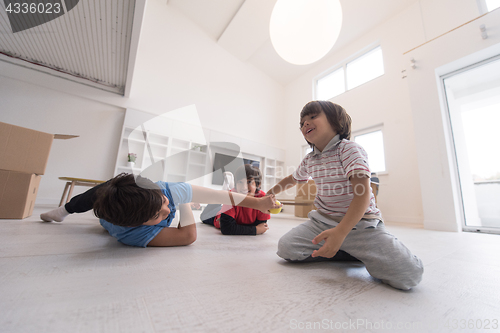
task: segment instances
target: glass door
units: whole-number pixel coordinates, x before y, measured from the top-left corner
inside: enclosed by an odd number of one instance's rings
[[[500,55],[442,77],[449,114],[459,180],[463,211],[464,221],[463,230],[470,231],[500,233]]]

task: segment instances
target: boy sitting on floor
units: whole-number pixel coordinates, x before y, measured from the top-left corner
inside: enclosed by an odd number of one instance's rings
[[[269,228],[266,221],[270,219],[270,214],[251,208],[225,205],[215,204],[207,206],[200,216],[203,223],[211,225],[221,230],[221,233],[225,235],[256,235],[265,233]],[[238,168],[235,174],[237,180],[236,186],[232,191],[251,197],[260,198],[266,195],[260,188],[262,180],[262,175],[259,169],[248,164]],[[224,179],[223,189],[229,189],[233,187],[233,175],[227,171],[224,175]]]

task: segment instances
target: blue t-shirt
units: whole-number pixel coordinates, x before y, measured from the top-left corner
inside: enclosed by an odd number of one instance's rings
[[[100,218],[100,224],[108,231],[110,235],[114,237],[121,242],[128,245],[142,247],[146,247],[149,242],[165,227],[169,227],[175,216],[176,208],[179,204],[188,203],[192,201],[192,189],[190,184],[184,183],[168,183],[160,181],[156,183],[160,188],[163,194],[168,198],[170,213],[167,218],[156,225],[144,225],[133,227],[118,226],[110,223]]]

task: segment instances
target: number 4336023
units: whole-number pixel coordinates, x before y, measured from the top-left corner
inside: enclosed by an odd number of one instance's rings
[[[15,14],[23,13],[24,14],[57,14],[61,13],[62,9],[61,7],[61,3],[9,3],[6,8],[6,12],[10,14],[14,13]]]
[[[451,319],[446,321],[445,327],[453,329],[473,329],[477,330],[486,329],[499,329],[499,324],[498,319],[475,319],[477,320],[471,319],[468,320],[464,319]]]

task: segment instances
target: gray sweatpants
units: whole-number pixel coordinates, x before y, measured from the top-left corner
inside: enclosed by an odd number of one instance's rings
[[[386,231],[384,224],[381,220],[368,220],[362,219],[348,234],[340,248],[338,257],[341,261],[345,256],[344,252],[364,263],[367,270],[372,276],[397,289],[407,290],[417,285],[422,280],[423,266],[421,260],[414,255],[394,236]],[[338,225],[335,221],[325,217],[316,211],[311,211],[308,216],[309,220],[291,230],[280,239],[277,253],[280,257],[289,261],[310,261],[312,252],[320,248],[324,242],[316,245],[312,243],[312,239],[322,232]]]

